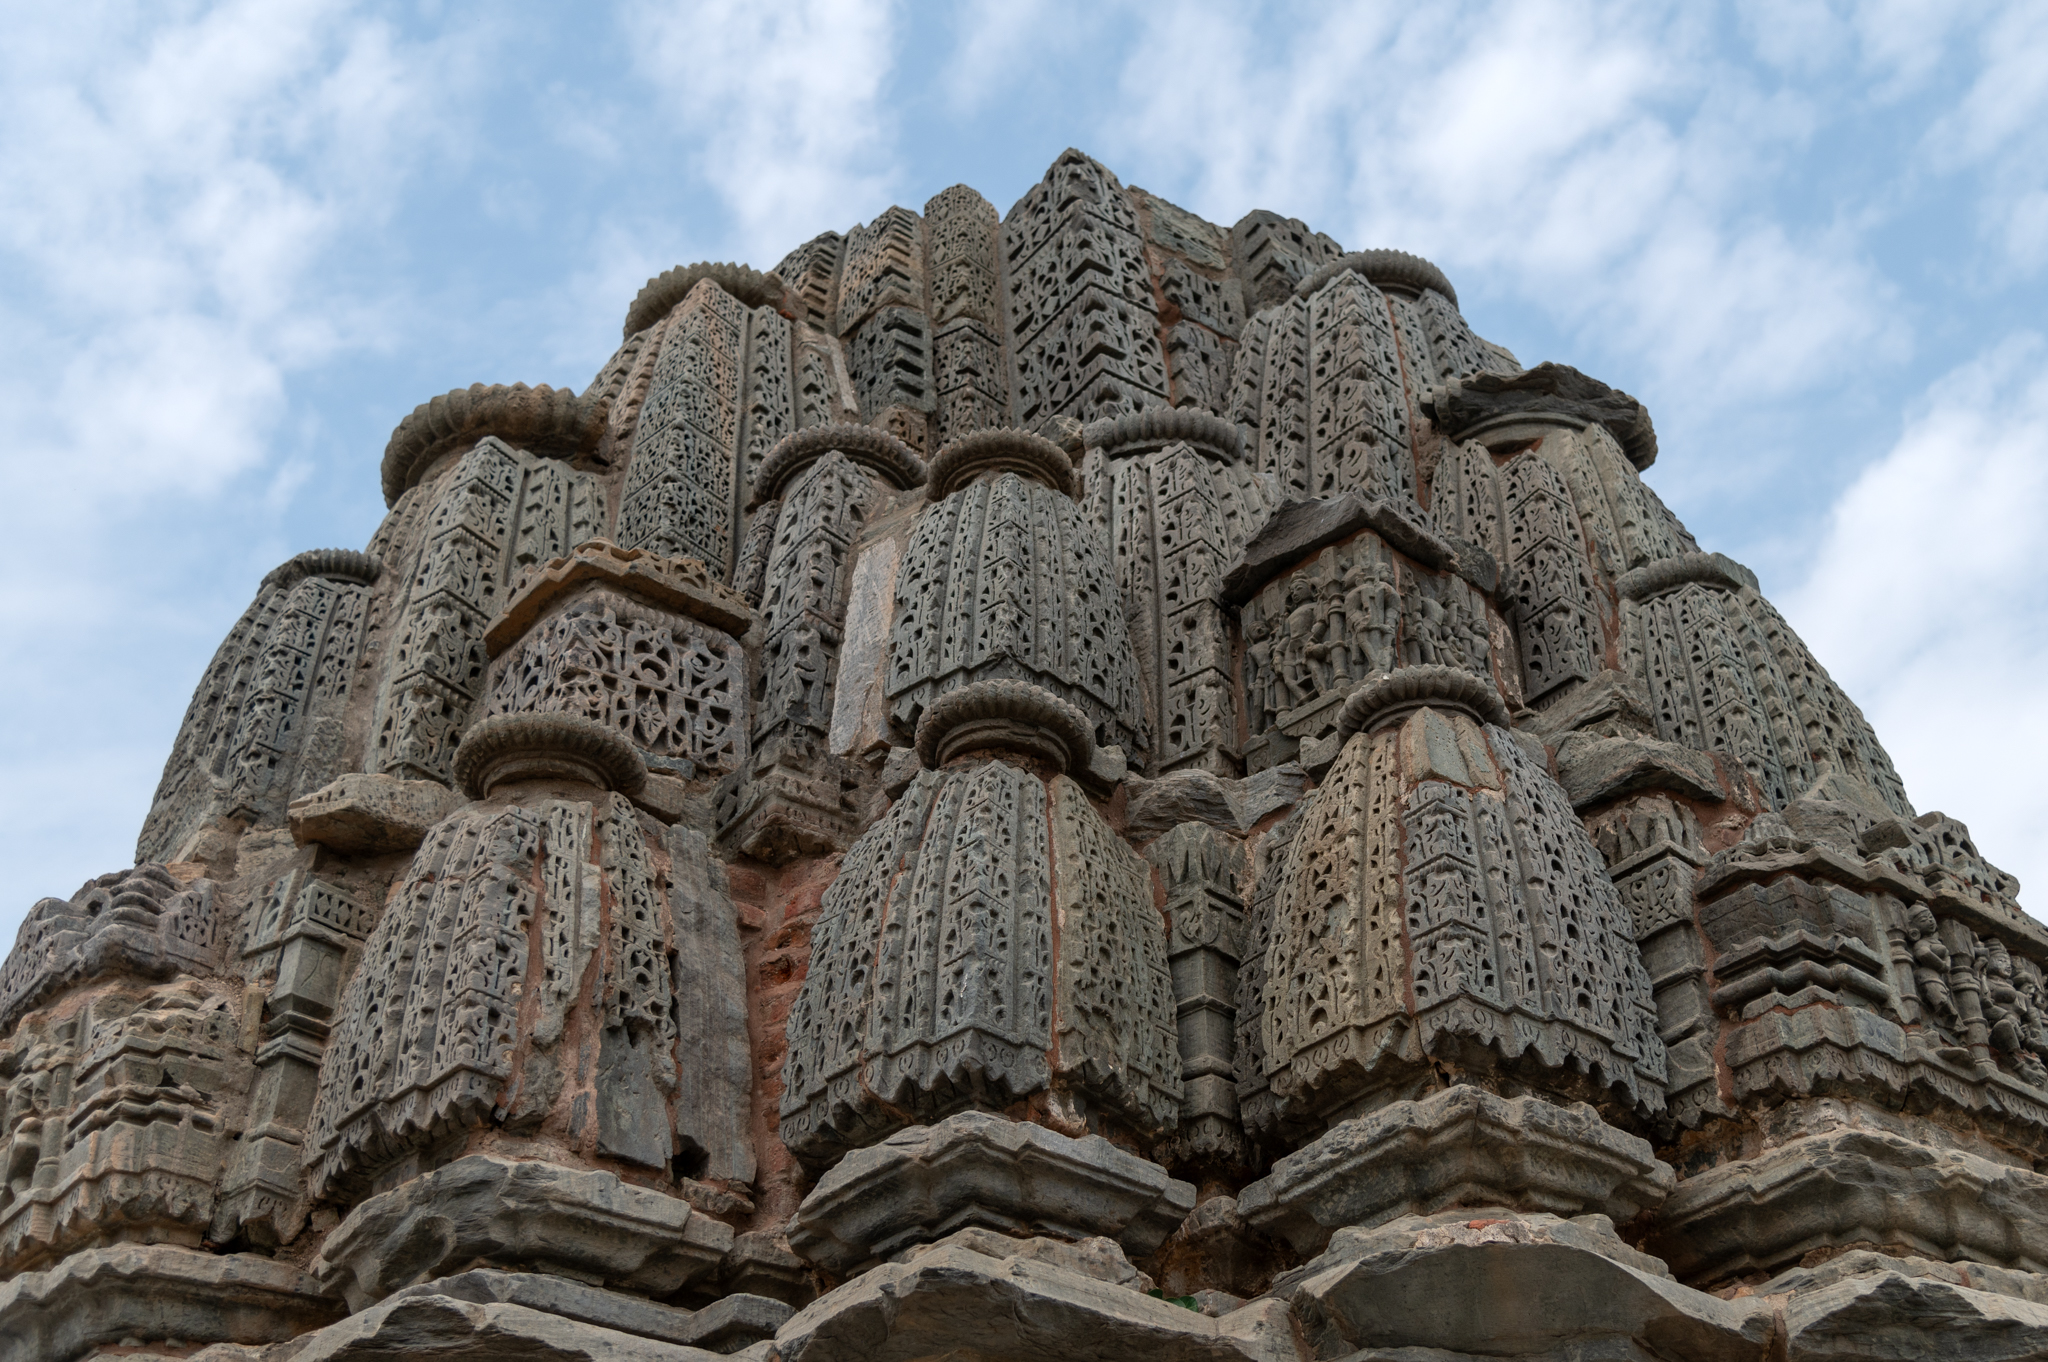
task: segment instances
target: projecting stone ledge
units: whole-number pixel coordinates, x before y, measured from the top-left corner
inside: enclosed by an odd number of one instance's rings
[[[1032,1244],[969,1232],[905,1255],[906,1261],[882,1264],[813,1302],[778,1330],[770,1355],[778,1362],[851,1362],[855,1359],[983,1358],[1005,1362],[1113,1362],[1141,1358],[1151,1362],[1301,1362],[1287,1307],[1277,1299],[1254,1300],[1217,1319],[1146,1293],[1080,1261],[1051,1261]]]
[[[301,845],[318,843],[341,853],[379,854],[414,850],[421,844],[432,827],[462,805],[462,797],[437,781],[405,780],[391,775],[354,773],[345,775],[288,805],[288,818],[292,838]]]
[[[83,1356],[97,1347],[130,1341],[261,1345],[285,1341],[340,1315],[340,1302],[326,1295],[312,1276],[289,1264],[250,1254],[220,1255],[174,1246],[123,1245],[75,1253],[50,1270],[20,1274],[0,1287],[0,1362],[39,1362]]]
[[[1263,585],[1315,551],[1368,529],[1377,533],[1390,546],[1427,567],[1454,570],[1488,593],[1498,586],[1498,566],[1484,550],[1468,545],[1461,552],[1419,521],[1419,508],[1400,509],[1392,502],[1348,492],[1336,497],[1287,502],[1274,509],[1247,543],[1239,560],[1226,574],[1217,594],[1229,605],[1244,605]]]
[[[1302,1330],[1309,1356],[1363,1362],[1449,1362],[1473,1355],[1506,1359],[1618,1359],[1684,1358],[1691,1362],[1760,1362],[1775,1330],[1775,1309],[1759,1296],[1727,1301],[1678,1284],[1655,1259],[1627,1247],[1604,1216],[1561,1217],[1500,1209],[1470,1208],[1427,1216],[1408,1216],[1371,1229],[1340,1230],[1322,1256],[1277,1280],[1269,1294],[1288,1302]]]
[[[518,1162],[487,1155],[471,1155],[363,1202],[329,1235],[313,1268],[357,1312],[403,1288],[472,1266],[495,1266],[545,1272],[642,1293],[668,1294],[717,1268],[734,1242],[731,1227],[694,1212],[684,1200],[627,1184],[610,1172],[576,1170],[538,1161]]]
[[[1656,1159],[1648,1142],[1610,1126],[1587,1104],[1560,1105],[1532,1097],[1505,1099],[1471,1086],[1458,1086],[1419,1101],[1397,1101],[1368,1115],[1339,1123],[1308,1146],[1278,1161],[1271,1173],[1240,1192],[1237,1210],[1255,1229],[1284,1238],[1300,1253],[1316,1253],[1341,1227],[1374,1225],[1403,1215],[1432,1213],[1451,1206],[1517,1206],[1564,1215],[1598,1212],[1623,1222],[1666,1199],[1675,1181],[1672,1168]]]
[[[851,1152],[822,1177],[800,1205],[789,1243],[797,1253],[838,1275],[971,1225],[1022,1235],[1042,1234],[1065,1239],[1112,1238],[1134,1255],[1149,1253],[1168,1237],[1194,1206],[1195,1188],[1097,1136],[1077,1140],[1035,1125],[978,1112],[963,1112],[931,1126],[903,1130],[877,1146]]]

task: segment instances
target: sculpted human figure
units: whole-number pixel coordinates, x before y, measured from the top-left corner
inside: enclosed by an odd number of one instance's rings
[[[1274,644],[1275,623],[1272,617],[1262,615],[1255,618],[1246,645],[1247,672],[1245,682],[1247,703],[1255,720],[1254,730],[1260,732],[1269,730],[1274,726],[1279,706],[1279,679],[1275,671]]]
[[[1909,911],[1908,924],[1916,983],[1921,996],[1931,1010],[1944,1020],[1952,1023],[1958,1018],[1948,985],[1950,953],[1938,936],[1937,925],[1930,909],[1925,904],[1916,904]]]
[[[1282,663],[1291,707],[1298,707],[1313,699],[1319,690],[1310,651],[1317,641],[1317,614],[1311,586],[1305,579],[1296,578],[1290,585],[1286,595],[1286,649]]]
[[[1356,614],[1366,622],[1366,645],[1371,671],[1385,672],[1393,669],[1395,633],[1400,616],[1400,597],[1385,564],[1375,562],[1371,567],[1363,588],[1365,604]]]

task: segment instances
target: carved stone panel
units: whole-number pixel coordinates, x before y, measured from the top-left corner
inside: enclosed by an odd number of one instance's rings
[[[454,748],[475,704],[483,697],[486,663],[485,628],[504,603],[509,586],[523,569],[553,560],[600,531],[604,510],[603,491],[594,478],[487,438],[462,457],[436,495],[404,591],[375,709],[369,767],[377,772],[448,782]]]
[[[1520,1081],[1642,1113],[1662,1108],[1665,1061],[1651,995],[1626,913],[1602,862],[1563,793],[1506,732],[1456,712],[1422,708],[1394,726],[1350,739],[1325,783],[1304,807],[1304,826],[1281,873],[1261,988],[1265,1074],[1284,1120],[1310,1125],[1350,1106],[1408,1096],[1432,1055],[1459,1068],[1513,1065]]]
[[[677,1107],[680,1065],[704,1062],[726,1066],[732,1016],[685,1040],[678,1025],[678,929],[659,863],[665,859],[624,797],[612,794],[595,803],[544,798],[525,806],[461,811],[434,829],[394,894],[341,998],[305,1149],[314,1197],[341,1195],[376,1173],[492,1119],[513,1134],[547,1130],[586,1154],[664,1171],[686,1147],[709,1159],[715,1145],[728,1176],[747,1175],[725,1141],[712,1141],[698,1128],[707,1113]],[[730,959],[693,961],[693,976],[730,986]]]
[[[869,224],[856,226],[846,237],[838,288],[835,331],[844,338],[880,309],[893,306],[921,310],[925,303],[923,224],[916,213],[900,207],[892,207]]]
[[[942,691],[980,679],[1018,679],[1040,685],[1076,706],[1097,726],[1097,742],[1144,750],[1144,712],[1129,638],[1109,556],[1094,524],[1068,496],[1008,472],[970,485],[927,508],[917,521],[899,573],[886,688],[894,726],[907,737],[915,732],[918,716]]]
[[[1018,424],[1030,429],[1057,415],[1088,421],[1167,402],[1167,384],[1158,315],[1135,212],[1120,183],[1105,168],[1077,152],[1068,151],[1007,215],[1002,232],[1003,274],[1013,350],[1013,410]]]
[[[750,309],[709,279],[697,286],[671,316],[637,428],[625,480],[615,536],[622,547],[640,547],[664,556],[696,558],[708,564],[722,581],[731,573],[741,532],[740,510],[754,467],[779,438],[797,425],[795,358],[790,324],[767,307]]]
[[[290,800],[327,783],[346,763],[342,718],[362,655],[371,584],[381,571],[376,559],[350,551],[328,550],[298,555],[268,576],[253,603],[219,650],[195,693],[137,845],[140,860],[173,860],[191,837],[218,816],[236,817],[263,825],[278,825]]]
[[[160,865],[148,863],[92,879],[67,901],[47,897],[31,907],[0,973],[0,1030],[64,989],[111,972],[165,979],[180,972],[207,973],[217,963],[219,939],[215,884],[207,879],[181,885]]]
[[[1773,807],[1782,808],[1831,772],[1849,780],[1871,807],[1911,815],[1903,784],[1864,716],[1834,683],[1779,614],[1738,571],[1721,570],[1704,554],[1639,568],[1623,582],[1624,666],[1647,684],[1660,738],[1696,748],[1727,753],[1749,772]]]
[[[1239,773],[1232,628],[1217,594],[1225,572],[1242,552],[1245,538],[1264,518],[1270,502],[1265,484],[1242,464],[1219,465],[1178,442],[1158,452],[1112,463],[1095,502],[1097,518],[1112,546],[1155,739],[1150,766],[1155,775],[1192,766],[1226,776]]]

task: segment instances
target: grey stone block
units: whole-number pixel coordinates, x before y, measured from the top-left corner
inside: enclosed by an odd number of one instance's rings
[[[1818,1289],[1796,1292],[1783,1306],[1787,1362],[1937,1362],[1943,1358],[1969,1362],[2020,1362],[2048,1356],[2048,1305],[1984,1290],[1910,1269],[1878,1270],[1842,1278]],[[1856,1255],[1883,1261],[1878,1255]]]
[[[1636,470],[1649,468],[1657,456],[1657,440],[1649,414],[1639,401],[1568,366],[1547,362],[1513,375],[1483,373],[1470,375],[1424,394],[1420,404],[1447,436],[1456,441],[1482,426],[1518,416],[1546,414],[1607,426]]]
[[[291,1362],[383,1362],[396,1358],[432,1358],[436,1362],[501,1362],[515,1358],[525,1362],[723,1362],[719,1352],[656,1340],[567,1318],[519,1304],[503,1302],[482,1303],[425,1293],[387,1301],[311,1335],[291,1357]]]
[[[313,1270],[357,1311],[395,1292],[453,1270],[484,1265],[550,1272],[634,1291],[667,1294],[716,1269],[734,1241],[731,1227],[694,1212],[685,1201],[626,1183],[610,1172],[575,1170],[537,1161],[520,1162],[473,1154],[362,1203],[328,1236]]]
[[[1174,772],[1154,780],[1130,779],[1125,826],[1131,839],[1141,843],[1185,822],[1201,822],[1230,832],[1245,833],[1269,815],[1298,801],[1308,788],[1308,776],[1300,764],[1289,761],[1243,779],[1229,779],[1195,769]]]
[[[1316,1253],[1340,1227],[1374,1225],[1403,1215],[1424,1214],[1459,1205],[1508,1206],[1567,1215],[1596,1211],[1624,1221],[1664,1200],[1675,1179],[1670,1167],[1655,1158],[1648,1142],[1610,1126],[1587,1104],[1560,1105],[1534,1097],[1504,1099],[1472,1086],[1458,1086],[1419,1101],[1395,1102],[1368,1115],[1339,1123],[1309,1145],[1277,1162],[1272,1172],[1239,1193],[1237,1210],[1254,1228],[1286,1239],[1300,1253]]]
[[[1935,1148],[1897,1134],[1851,1128],[1791,1140],[1752,1158],[1724,1163],[1687,1176],[1661,1210],[1656,1231],[1646,1243],[1684,1279],[1707,1284],[1743,1273],[1780,1270],[1811,1252],[1854,1245],[1900,1245],[1933,1259],[1967,1259],[2035,1272],[2048,1268],[2048,1177],[1961,1150]]]
[[[283,1341],[335,1319],[341,1312],[340,1301],[324,1292],[311,1275],[291,1265],[250,1254],[218,1255],[181,1247],[124,1245],[75,1253],[50,1270],[21,1274],[0,1285],[0,1362],[66,1362],[98,1346],[178,1340],[182,1345],[225,1343],[257,1345]]]
[[[878,1145],[850,1153],[820,1179],[799,1207],[790,1247],[832,1273],[840,1274],[969,1226],[1079,1240],[1102,1235],[1113,1239],[1140,1256],[1161,1244],[1195,1204],[1193,1185],[1172,1179],[1163,1169],[1096,1136],[1077,1140],[1035,1125],[978,1112],[963,1112],[931,1126],[906,1129]]]
[[[1676,1283],[1654,1260],[1623,1245],[1604,1216],[1569,1219],[1499,1210],[1472,1209],[1426,1217],[1409,1217],[1369,1230],[1341,1230],[1324,1255],[1277,1281],[1271,1294],[1290,1303],[1313,1357],[1430,1358],[1473,1353],[1491,1358],[1686,1359],[1690,1362],[1758,1362],[1773,1332],[1775,1311],[1760,1298],[1725,1301]]]
[[[300,844],[318,843],[343,853],[376,854],[409,851],[419,847],[429,830],[463,803],[462,796],[437,781],[403,779],[390,774],[344,774],[333,782],[289,804],[287,814],[292,837]]]
[[[779,1330],[773,1347],[780,1362],[895,1362],[944,1357],[1000,1358],[1005,1362],[1127,1362],[1301,1362],[1285,1305],[1261,1299],[1219,1319],[1067,1267],[1026,1257],[993,1258],[957,1242],[935,1246],[909,1263],[880,1265],[811,1304]]]
[[[794,1314],[793,1306],[752,1294],[731,1294],[697,1311],[666,1305],[547,1274],[477,1269],[406,1288],[389,1299],[435,1295],[477,1304],[510,1303],[614,1331],[731,1354],[769,1337]]]
[[[1642,738],[1572,736],[1560,745],[1557,754],[1558,779],[1577,811],[1645,790],[1663,790],[1714,803],[1724,798],[1712,758],[1704,752],[1671,743]]]

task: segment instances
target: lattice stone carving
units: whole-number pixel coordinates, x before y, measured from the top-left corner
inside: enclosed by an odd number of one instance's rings
[[[1136,668],[1108,556],[1097,529],[1070,497],[1013,472],[963,486],[921,512],[899,571],[886,686],[892,724],[907,738],[915,734],[918,716],[942,691],[980,679],[1015,679],[1037,684],[1080,708],[1095,725],[1097,743],[1143,751],[1144,721]]]
[[[723,580],[730,578],[742,531],[741,508],[756,465],[781,437],[796,427],[797,359],[789,323],[767,307],[750,308],[708,279],[696,286],[671,315],[634,437],[632,457],[621,494],[616,538],[623,547],[643,547],[664,556],[697,558]]]
[[[386,657],[372,726],[371,770],[417,779],[450,780],[453,750],[474,706],[483,698],[487,660],[484,637],[487,625],[504,605],[509,586],[524,569],[548,562],[600,533],[605,497],[596,479],[490,438],[465,454],[439,489],[425,520]]]
[[[621,592],[591,589],[526,633],[515,648],[493,664],[493,681],[484,712],[488,715],[523,713],[570,713],[593,719],[624,734],[656,768],[688,775],[739,771],[747,758],[745,654],[736,639],[682,616],[656,609]]]
[[[913,307],[893,306],[877,310],[850,336],[848,361],[864,418],[873,419],[894,406],[928,413],[936,408],[931,325],[923,312]]]
[[[1218,464],[1184,443],[1174,443],[1156,452],[1111,462],[1106,476],[1091,478],[1092,510],[1112,549],[1155,739],[1149,768],[1156,774],[1194,767],[1227,776],[1240,773],[1231,622],[1216,596],[1224,575],[1270,508],[1266,483],[1241,464]]]
[[[679,901],[664,891],[658,853],[627,800],[612,794],[594,803],[541,798],[525,806],[461,811],[434,829],[393,896],[340,1000],[306,1148],[314,1197],[336,1195],[390,1164],[490,1119],[517,1133],[565,1119],[570,1138],[586,1152],[664,1171],[684,1147],[717,1156],[723,1175],[746,1176],[727,1139],[712,1141],[701,1128],[706,1112],[678,1110],[679,1066],[703,1062],[729,1068],[731,1012],[691,1011],[714,1028],[684,1038],[678,1023],[678,902],[710,897],[699,911],[721,912],[722,886],[687,891]],[[721,989],[737,988],[729,949],[692,962],[691,978]],[[688,843],[671,845],[667,853],[702,854]]]
[[[290,800],[326,784],[346,761],[342,720],[362,654],[371,584],[381,571],[377,559],[350,551],[326,550],[300,554],[267,576],[256,598],[221,646],[194,694],[137,844],[139,860],[173,860],[191,837],[219,816],[239,817],[264,825],[278,825]]]
[[[813,931],[811,965],[788,1022],[781,1133],[798,1157],[821,1164],[900,1128],[971,1108],[999,1110],[1054,1085],[1139,1132],[1157,1132],[1177,1120],[1180,1085],[1163,924],[1152,905],[1148,871],[1064,776],[1047,783],[1001,760],[921,773],[890,812],[852,847]]]
[[[1779,613],[1755,590],[1718,573],[1647,577],[1640,596],[1625,590],[1622,608],[1624,666],[1647,684],[1660,738],[1696,748],[1727,753],[1749,772],[1773,807],[1782,808],[1832,772],[1846,778],[1872,807],[1912,816],[1902,782],[1863,714],[1833,682]]]
[[[845,239],[840,233],[828,231],[813,238],[784,258],[774,271],[804,308],[804,321],[813,326],[830,327],[832,320],[833,296],[845,247]]]
[[[1055,415],[1089,420],[1167,401],[1167,384],[1157,310],[1135,212],[1121,184],[1108,170],[1077,151],[1068,150],[1006,216],[1002,233],[1003,272],[1013,353],[1013,410],[1018,424],[1033,429]]]
[[[1282,1120],[1310,1126],[1348,1108],[1408,1095],[1430,1063],[1509,1067],[1519,1082],[1645,1114],[1662,1108],[1665,1065],[1648,979],[1635,949],[1627,913],[1565,795],[1506,732],[1453,709],[1421,708],[1393,726],[1353,737],[1310,802],[1279,879],[1259,998],[1265,1077]]]
[[[0,969],[0,1030],[65,989],[108,973],[125,973],[163,979],[180,972],[209,973],[218,960],[215,882],[202,879],[182,886],[159,864],[146,863],[91,880],[68,900],[43,898],[28,911],[13,949]]]

